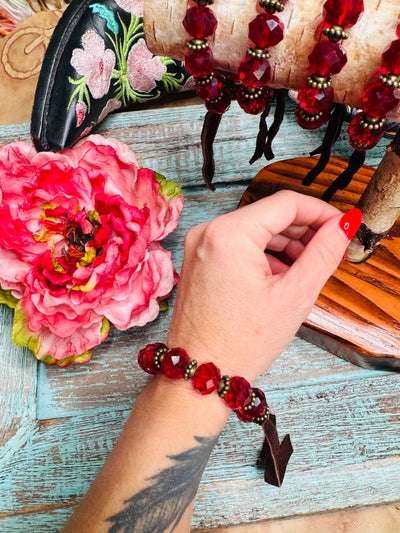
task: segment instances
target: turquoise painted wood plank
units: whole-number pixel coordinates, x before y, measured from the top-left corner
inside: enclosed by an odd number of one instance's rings
[[[283,486],[280,490],[263,484],[261,472],[254,467],[262,439],[260,430],[252,425],[241,424],[232,415],[213,453],[205,473],[196,502],[193,527],[214,527],[235,523],[243,523],[367,505],[398,502],[400,493],[400,406],[398,400],[400,374],[388,374],[352,382],[322,383],[279,390],[268,390],[269,376],[265,374],[260,380],[271,406],[277,413],[281,437],[290,430],[295,451]],[[96,416],[72,417],[68,422],[56,421],[40,424],[27,444],[19,449],[10,465],[2,465],[0,481],[0,512],[16,512],[20,509],[61,502],[70,505],[87,489],[119,434],[128,415],[128,411],[100,413]],[[42,515],[43,523],[50,519],[47,515]]]
[[[200,137],[205,110],[202,104],[182,107],[126,112],[110,116],[98,127],[97,131],[107,136],[113,136],[128,144],[136,153],[141,166],[152,168],[184,185],[202,184],[201,172],[202,162]],[[251,179],[267,164],[263,158],[250,167],[248,162],[254,152],[255,140],[257,135],[259,118],[244,114],[235,101],[222,120],[215,142],[216,173],[214,182],[230,182],[234,180]],[[325,129],[307,132],[298,127],[294,118],[294,104],[288,97],[287,110],[280,131],[273,144],[276,160],[305,156],[320,144]],[[0,126],[0,144],[4,144],[17,140],[30,140],[29,124]],[[380,162],[388,142],[384,140],[379,146],[367,153],[366,163],[375,166]],[[347,132],[343,131],[333,151],[334,155],[349,156],[352,151],[347,142]]]

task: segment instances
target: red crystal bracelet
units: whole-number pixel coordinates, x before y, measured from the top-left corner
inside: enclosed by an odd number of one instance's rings
[[[262,425],[265,436],[263,455],[265,470],[264,478],[266,482],[277,486],[281,486],[288,461],[293,451],[289,435],[285,436],[280,446],[276,426],[275,417],[271,414],[263,392],[257,388],[252,388],[246,379],[236,376],[232,377],[222,376],[220,370],[211,362],[198,365],[196,360],[191,360],[186,351],[181,348],[169,348],[163,343],[152,343],[141,349],[138,355],[139,366],[146,372],[150,374],[163,374],[169,378],[176,380],[180,379],[191,380],[194,390],[202,395],[207,395],[216,391],[226,405],[233,410],[239,419],[244,422],[253,422]]]

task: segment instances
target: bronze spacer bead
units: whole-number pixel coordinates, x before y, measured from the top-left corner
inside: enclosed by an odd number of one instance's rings
[[[200,85],[201,86],[209,84],[213,77],[213,75],[211,72],[208,76],[204,77],[195,77],[195,79],[194,80],[196,85]]]
[[[222,376],[219,384],[217,392],[220,397],[223,398],[229,390],[230,382],[229,376],[225,375],[223,376]]]
[[[269,58],[269,53],[267,49],[263,48],[253,47],[254,48],[250,48],[247,50],[247,54],[253,57],[258,59],[262,59]]]
[[[167,348],[160,348],[155,352],[154,357],[154,365],[157,370],[161,370],[161,363],[163,359],[164,355],[168,350]]]
[[[316,74],[313,74],[307,78],[307,81],[310,86],[314,88],[323,89],[327,88],[331,86],[331,80],[330,76],[324,76]]]
[[[384,118],[379,117],[377,118],[370,117],[366,115],[365,115],[360,118],[360,124],[363,128],[367,128],[371,130],[377,129],[382,128],[385,122]]]
[[[282,12],[284,9],[284,4],[279,0],[259,0],[259,3],[260,7],[264,8],[266,12],[270,14],[274,14],[276,12]]]
[[[194,2],[195,3],[200,6],[205,6],[213,4],[213,0],[193,0]]]
[[[268,406],[267,406],[264,411],[262,415],[253,419],[253,422],[258,424],[261,425],[268,419],[270,414],[270,410]]]
[[[313,122],[320,119],[322,115],[322,113],[321,112],[313,114],[310,114],[305,111],[302,109],[300,109],[299,114],[302,119],[307,122]]]
[[[187,46],[190,50],[200,50],[204,49],[208,47],[208,43],[206,39],[203,39],[195,38],[188,41]]]
[[[195,373],[197,369],[197,361],[195,360],[191,360],[184,370],[184,380],[187,380],[194,376]]]
[[[344,31],[342,27],[338,26],[332,26],[328,28],[324,28],[322,32],[331,42],[337,42],[341,40],[347,39],[348,37],[347,33]]]
[[[400,85],[400,76],[393,74],[381,74],[378,78],[379,81],[384,85],[389,88],[396,87],[394,88],[398,88]]]
[[[252,391],[249,402],[245,407],[244,405],[243,409],[244,411],[248,411],[252,409],[254,407],[256,399],[256,394],[253,392]]]
[[[243,93],[244,98],[249,99],[255,99],[261,97],[263,93],[263,89],[261,88],[248,88],[243,86],[242,95]]]

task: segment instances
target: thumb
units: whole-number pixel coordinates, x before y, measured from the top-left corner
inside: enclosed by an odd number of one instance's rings
[[[362,212],[359,208],[354,208],[343,215],[334,216],[321,226],[307,245],[304,250],[287,272],[285,277],[293,277],[292,281],[298,283],[301,279],[301,286],[304,291],[304,295],[316,299],[323,286],[336,269],[342,259],[349,242],[357,232],[360,226],[362,218]]]

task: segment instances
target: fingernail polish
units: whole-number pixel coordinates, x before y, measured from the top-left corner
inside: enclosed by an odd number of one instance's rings
[[[348,239],[351,240],[357,232],[361,224],[362,218],[362,211],[358,208],[353,208],[343,215],[339,223],[340,227],[345,234]]]

